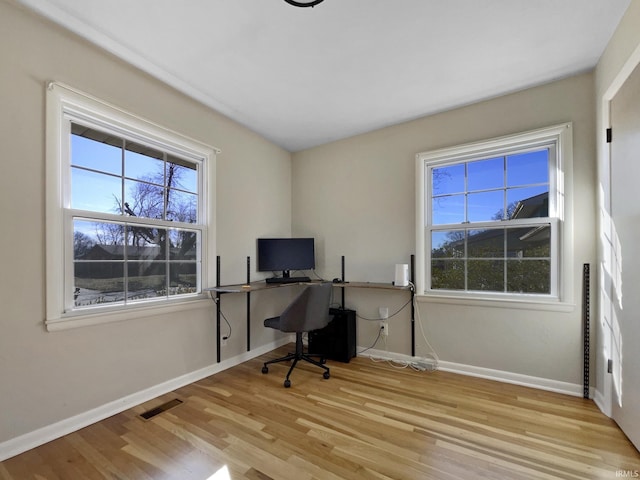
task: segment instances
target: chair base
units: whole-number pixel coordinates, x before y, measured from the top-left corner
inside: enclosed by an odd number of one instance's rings
[[[293,362],[286,376],[283,387],[288,388],[291,386],[291,382],[289,378],[298,361],[302,360],[317,366],[323,369],[323,379],[330,379],[330,369],[324,365],[325,361],[324,356],[316,354],[307,354],[303,352],[302,333],[296,333],[296,352],[282,357],[265,362],[262,368],[262,373],[264,374],[268,373],[268,365],[293,360]],[[317,357],[321,360],[316,360],[312,357]]]

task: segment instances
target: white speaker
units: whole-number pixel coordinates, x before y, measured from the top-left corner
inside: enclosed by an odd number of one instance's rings
[[[409,282],[409,273],[408,264],[395,264],[395,279],[394,286],[408,286]]]

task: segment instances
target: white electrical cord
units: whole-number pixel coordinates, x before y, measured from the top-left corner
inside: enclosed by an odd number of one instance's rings
[[[429,361],[430,365],[433,361],[433,368],[428,370],[438,370],[439,358],[435,350],[429,342],[425,332],[415,294],[413,297],[413,304],[416,315],[415,319],[419,325],[421,336],[429,350],[421,359],[426,363]],[[394,368],[400,369],[411,368],[416,371],[423,371],[426,369],[420,366],[418,361],[403,361],[380,357],[369,356],[370,360],[375,363],[385,362]],[[385,351],[388,352],[387,337],[379,333],[372,346],[364,350],[361,353],[374,347],[382,336]],[[405,304],[392,315],[386,318],[394,316],[404,309],[411,301]],[[358,315],[359,318],[369,321],[378,321],[382,318],[377,319],[362,317]],[[411,287],[415,292],[415,286],[410,282]]]
[[[394,368],[403,369],[408,367],[416,371],[426,371],[424,370],[434,371],[438,369],[439,362],[439,358],[435,350],[430,343],[427,338],[420,314],[419,306],[415,294],[413,297],[413,304],[415,313],[415,317],[414,321],[417,321],[423,341],[429,351],[422,356],[421,360],[426,364],[432,365],[432,368],[427,368],[423,365],[420,365],[420,361],[402,361],[385,358],[381,358],[369,357],[375,363],[386,362]],[[388,351],[387,338],[383,337],[385,345],[385,351]],[[406,306],[409,302],[403,306],[396,314]],[[410,283],[411,288],[415,289],[414,285]],[[380,333],[374,344],[376,343],[380,336]]]
[[[423,340],[430,351],[425,354],[422,358],[426,361],[428,355],[435,361],[434,370],[438,368],[439,358],[437,354],[434,349],[429,342],[425,333],[420,314],[419,306],[415,294],[413,298],[414,304],[414,310],[416,314],[416,319],[419,325]],[[412,283],[412,288],[416,288],[413,285]]]

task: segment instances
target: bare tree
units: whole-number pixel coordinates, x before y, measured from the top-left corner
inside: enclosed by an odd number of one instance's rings
[[[79,258],[85,255],[95,244],[92,238],[84,233],[80,231],[74,231],[74,257]]]

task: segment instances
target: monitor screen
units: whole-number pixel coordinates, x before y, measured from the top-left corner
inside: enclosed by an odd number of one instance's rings
[[[258,271],[281,271],[287,275],[290,270],[307,270],[315,268],[314,238],[261,238],[257,240],[257,249]]]

